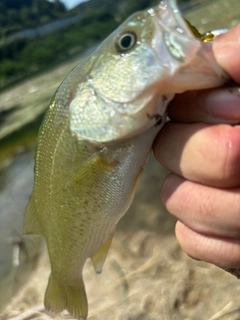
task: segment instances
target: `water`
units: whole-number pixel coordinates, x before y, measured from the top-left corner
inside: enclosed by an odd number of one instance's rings
[[[40,237],[22,237],[23,229],[23,218],[24,212],[33,184],[33,168],[34,164],[33,157],[33,150],[20,154],[12,161],[10,165],[0,170],[0,206],[1,210],[0,219],[0,299],[0,313],[13,295],[17,292],[22,285],[26,283],[29,276],[36,265],[38,258],[41,241]]]
[[[39,36],[43,36],[62,28],[66,27],[70,25],[79,21],[82,17],[81,15],[76,15],[71,17],[50,22],[44,25],[34,28],[30,28],[22,30],[11,35],[6,37],[4,40],[7,43],[17,39],[23,38],[30,39],[28,38],[33,38]]]

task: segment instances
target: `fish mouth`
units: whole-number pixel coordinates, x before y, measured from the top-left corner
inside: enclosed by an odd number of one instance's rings
[[[152,39],[152,47],[161,64],[166,67],[171,69],[174,65],[179,66],[179,64],[187,64],[195,57],[196,53],[200,50],[201,46],[200,40],[195,37],[190,29],[188,25],[182,16],[180,11],[176,5],[175,1],[171,0],[167,1],[161,1],[159,5],[154,8],[148,10],[149,15],[153,17],[154,20],[155,32]],[[172,71],[174,72],[174,67]]]
[[[218,65],[213,56],[210,43],[202,43],[201,40],[194,35],[188,24],[182,16],[174,0],[169,0],[167,1],[161,1],[159,5],[153,9],[149,14],[153,16],[155,29],[152,40],[152,49],[160,65],[166,70],[165,75],[169,93],[180,93],[187,90],[203,89],[216,87],[225,83],[228,77],[222,69]]]

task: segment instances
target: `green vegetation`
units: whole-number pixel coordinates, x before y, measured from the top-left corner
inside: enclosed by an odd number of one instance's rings
[[[44,0],[38,1],[40,0],[1,0],[0,5],[0,19],[1,23],[0,30],[0,37],[2,38],[22,29],[35,27],[63,17],[67,12],[65,6],[58,0],[51,2]]]
[[[0,46],[0,86],[3,86],[7,82],[30,74],[40,69],[54,64],[72,55],[74,52],[83,50],[93,44],[105,37],[117,26],[117,23],[112,16],[106,17],[104,23],[101,22],[101,15],[99,18],[91,19],[91,23],[85,23],[85,18],[76,23],[68,27],[54,32],[42,37],[38,37],[31,39],[17,39],[5,45]]]
[[[154,5],[160,1],[157,0],[132,0],[127,2],[123,0],[116,1],[110,0],[93,0],[83,3],[71,11],[67,11],[63,4],[58,0],[50,2],[46,0],[1,0],[0,5],[0,89],[11,83],[35,72],[49,67],[69,57],[73,54],[81,51],[101,40],[117,27],[118,24],[135,11]],[[32,28],[61,18],[65,18],[74,15],[79,15],[79,20],[71,25],[50,33],[44,36],[32,38],[8,38],[17,31],[28,28]]]

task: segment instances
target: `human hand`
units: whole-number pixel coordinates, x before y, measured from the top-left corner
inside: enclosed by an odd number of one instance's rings
[[[161,164],[172,172],[164,181],[161,190],[161,198],[168,211],[178,219],[175,230],[177,238],[183,250],[191,257],[212,263],[224,268],[240,268],[240,125],[240,87],[235,86],[195,92],[189,92],[176,96],[169,107],[169,116],[172,121],[166,124],[159,133],[154,143],[153,150],[156,158]],[[215,39],[213,45],[213,51],[217,61],[236,83],[240,84],[240,24],[228,32]]]

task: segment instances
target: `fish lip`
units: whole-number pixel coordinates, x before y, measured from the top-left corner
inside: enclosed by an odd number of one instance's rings
[[[168,68],[171,66],[179,67],[179,65],[188,63],[194,58],[196,54],[201,48],[201,43],[199,39],[195,38],[191,31],[189,27],[181,15],[181,13],[176,5],[171,0],[169,4],[165,1],[161,1],[159,5],[152,9],[148,11],[149,14],[153,19],[154,26],[155,30],[152,39],[152,48],[156,56],[162,65]],[[171,74],[175,73],[174,72],[175,68],[172,68]]]

